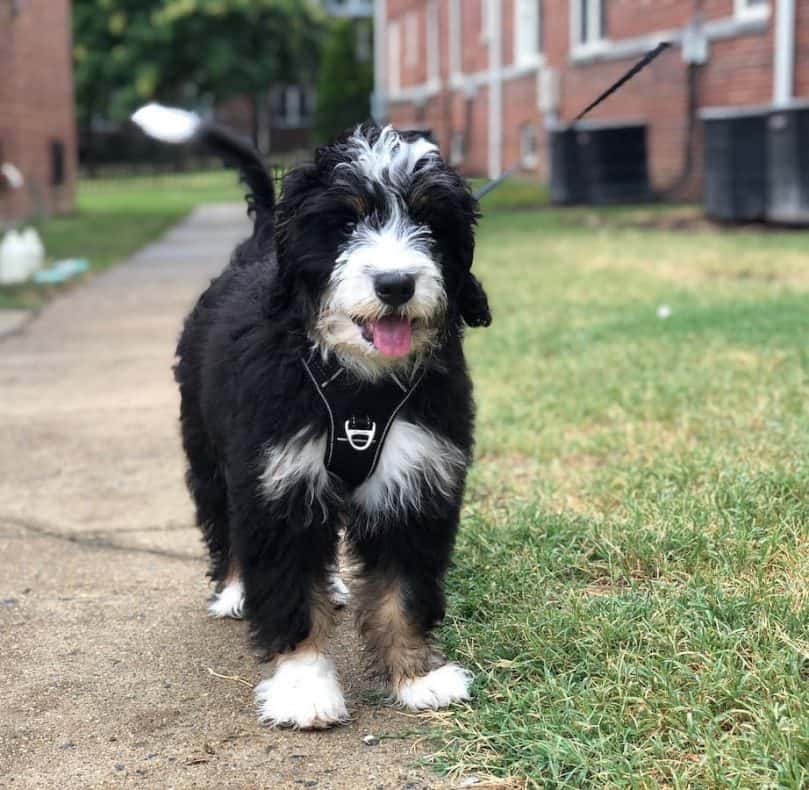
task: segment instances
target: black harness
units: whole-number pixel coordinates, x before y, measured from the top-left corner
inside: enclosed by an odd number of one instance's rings
[[[324,361],[318,351],[314,351],[308,359],[300,358],[307,373],[323,403],[329,418],[329,433],[324,462],[328,471],[341,479],[351,488],[359,486],[373,474],[379,460],[384,443],[395,417],[421,382],[424,372],[422,367],[415,367],[407,380],[393,374],[376,383],[359,382],[331,356]]]

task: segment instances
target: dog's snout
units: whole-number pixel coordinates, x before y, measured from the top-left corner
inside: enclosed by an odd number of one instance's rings
[[[410,300],[415,291],[415,277],[410,274],[398,272],[392,272],[375,275],[374,284],[375,291],[380,300],[391,306],[398,307]]]

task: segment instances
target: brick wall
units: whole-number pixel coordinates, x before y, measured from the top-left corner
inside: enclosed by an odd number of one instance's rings
[[[709,62],[698,70],[697,94],[699,107],[767,105],[773,97],[774,18],[778,0],[771,0],[771,19],[744,25],[735,24],[733,0],[606,0],[607,35],[612,42],[625,42],[683,28],[701,4],[705,21],[713,28]],[[392,102],[389,109],[392,123],[403,126],[431,126],[447,155],[453,135],[465,131],[467,143],[462,169],[473,175],[485,173],[488,165],[488,89],[489,47],[482,35],[483,0],[462,0],[462,67],[468,91],[452,84],[449,63],[449,0],[439,0],[440,91],[424,100]],[[592,121],[646,121],[648,128],[651,178],[657,189],[671,185],[683,170],[688,127],[688,73],[678,45],[670,50],[589,116]],[[567,122],[638,59],[638,53],[622,58],[593,56],[589,60],[571,57],[570,0],[543,0],[543,54],[545,66],[557,72],[560,89],[559,121]],[[543,177],[547,166],[546,121],[539,109],[538,72],[523,73],[514,64],[515,0],[500,0],[502,21],[502,62],[504,66],[501,158],[503,168],[513,167],[520,159],[520,127],[529,123],[535,128],[539,145],[536,172]],[[401,67],[401,88],[406,92],[424,85],[428,59],[426,33],[428,0],[387,0],[388,20],[398,21],[402,35],[402,58],[406,57],[405,18],[412,13],[419,21],[418,52],[408,60],[420,64],[420,69]],[[797,0],[795,96],[809,99],[809,1]],[[693,195],[700,189],[701,159],[700,128],[696,126],[696,160],[690,190]],[[469,92],[470,77],[476,88]]]
[[[49,212],[67,212],[73,208],[76,174],[76,141],[72,69],[70,0],[25,0],[14,13],[11,0],[0,0],[0,145],[2,159],[18,166]],[[0,191],[0,218],[25,217],[34,209],[29,190]],[[63,179],[60,185],[54,185],[54,146],[61,143],[63,154]]]
[[[796,62],[795,67],[796,75],[795,92],[798,97],[809,97],[809,4],[804,0],[799,0],[796,4]]]

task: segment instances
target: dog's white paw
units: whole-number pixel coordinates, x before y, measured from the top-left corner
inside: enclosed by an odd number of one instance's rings
[[[288,726],[300,729],[324,729],[347,720],[348,714],[333,660],[319,653],[310,652],[283,659],[271,678],[260,683],[254,691],[260,720],[273,726]]]
[[[215,618],[231,618],[240,619],[243,617],[244,603],[244,588],[240,579],[229,583],[219,592],[215,594],[208,606],[208,611],[211,616]]]
[[[332,573],[329,577],[327,589],[329,598],[336,608],[343,608],[349,603],[351,596],[349,589],[340,576],[336,573]]]
[[[423,676],[403,681],[396,690],[396,699],[403,705],[412,710],[436,709],[445,707],[455,702],[470,699],[470,688],[473,677],[471,672],[455,664],[448,663]]]

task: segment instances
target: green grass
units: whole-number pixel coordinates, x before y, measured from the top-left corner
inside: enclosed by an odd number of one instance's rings
[[[99,271],[131,254],[161,234],[200,203],[239,200],[242,193],[232,172],[201,173],[107,179],[80,182],[76,210],[72,215],[51,218],[39,227],[48,257],[51,261],[71,257],[82,257],[90,260],[92,273]],[[26,285],[0,288],[0,308],[17,307],[37,307],[62,287]]]
[[[446,770],[520,780],[532,787],[809,787],[809,233],[718,232],[700,225],[681,232],[638,228],[650,217],[666,217],[667,209],[505,211],[488,203],[489,213],[481,223],[476,270],[487,287],[495,315],[491,329],[470,331],[467,344],[479,405],[477,454],[450,584],[450,620],[443,632],[452,656],[477,671],[473,704],[442,716],[449,724],[435,765]],[[657,318],[660,305],[670,306],[670,318]]]

